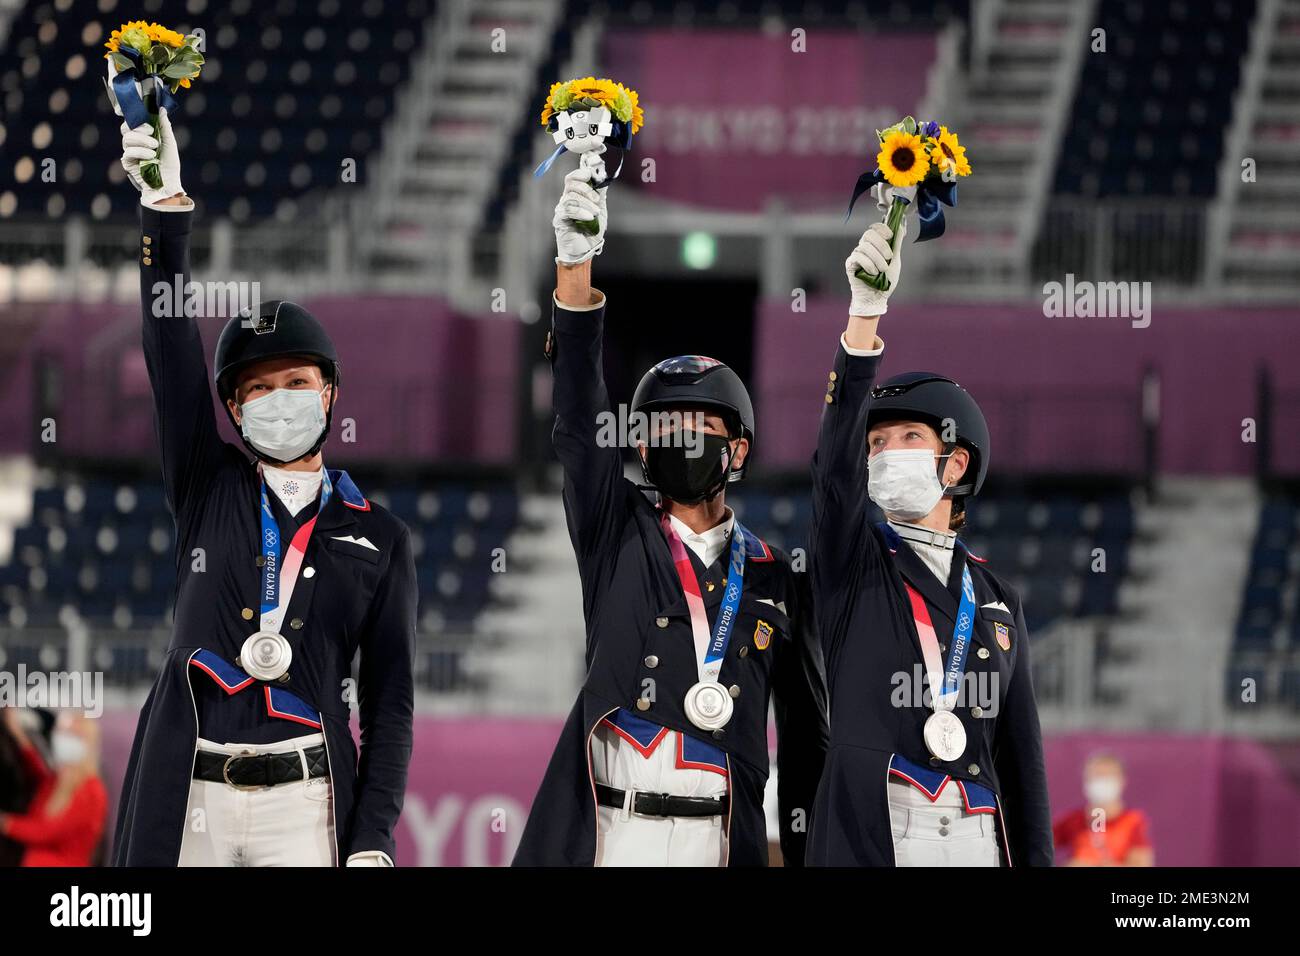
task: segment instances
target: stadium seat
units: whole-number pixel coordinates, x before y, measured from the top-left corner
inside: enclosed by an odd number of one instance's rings
[[[0,630],[10,635],[7,646],[14,646],[14,634],[64,633],[63,608],[72,608],[111,649],[111,665],[105,669],[113,681],[129,683],[156,666],[145,659],[165,646],[175,579],[172,530],[160,481],[131,481],[66,474],[34,491],[32,519],[15,530],[13,557],[0,566]],[[380,486],[359,478],[362,487],[375,487],[374,500],[389,507],[412,528],[421,601],[418,619],[427,633],[433,627],[472,631],[475,618],[491,603],[491,553],[512,535],[519,516],[519,497],[512,483],[504,481],[413,481]],[[39,655],[41,646],[18,641],[23,660]],[[455,665],[442,660],[436,674],[446,675]],[[63,654],[63,640],[51,640]]]
[[[347,2],[340,0],[240,0],[207,6],[199,16],[185,0],[156,0],[138,9],[125,5],[105,14],[100,0],[62,0],[57,4],[32,2],[21,6],[0,59],[0,93],[6,94],[4,124],[12,134],[0,137],[0,167],[12,170],[23,157],[36,155],[30,136],[16,134],[47,124],[50,149],[79,158],[76,168],[65,166],[59,194],[63,208],[99,219],[134,217],[135,197],[120,181],[118,126],[99,78],[104,73],[103,44],[123,20],[141,16],[182,32],[202,27],[207,37],[205,70],[214,86],[208,88],[202,75],[180,98],[175,123],[181,147],[210,160],[196,165],[185,181],[201,185],[207,213],[248,220],[272,217],[280,202],[328,189],[339,181],[339,161],[344,156],[361,159],[378,148],[383,124],[392,114],[396,89],[410,74],[410,57],[421,41],[424,21],[434,13],[434,0]],[[46,219],[48,189],[38,197],[25,192],[13,214],[18,219]],[[358,181],[366,180],[368,163],[357,161]],[[365,52],[364,68],[357,68],[358,52]],[[238,152],[241,162],[219,161]]]

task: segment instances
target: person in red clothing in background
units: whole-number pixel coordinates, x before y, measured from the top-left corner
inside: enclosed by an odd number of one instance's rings
[[[1084,771],[1084,789],[1086,804],[1060,818],[1053,826],[1053,837],[1058,852],[1067,857],[1070,866],[1119,866],[1142,867],[1154,865],[1154,851],[1149,838],[1147,817],[1142,811],[1126,806],[1123,801],[1125,778],[1122,764],[1114,755],[1098,754],[1088,759]]]
[[[22,727],[14,708],[5,708],[4,717],[11,735],[17,743],[24,768],[35,784],[34,795],[26,812],[19,814],[0,813],[0,833],[25,846],[21,864],[26,867],[45,866],[88,867],[104,829],[107,812],[107,795],[98,771],[98,729],[94,721],[81,715],[63,714],[51,734],[52,768],[48,766]]]

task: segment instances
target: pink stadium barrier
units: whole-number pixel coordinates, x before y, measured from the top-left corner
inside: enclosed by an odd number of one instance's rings
[[[1127,735],[1083,732],[1048,736],[1045,741],[1053,813],[1060,816],[1080,802],[1082,765],[1088,755],[1103,750],[1119,757],[1127,765],[1129,803],[1148,813],[1158,864],[1171,866],[1300,865],[1300,742],[1269,742],[1204,735],[1141,734]],[[427,866],[500,865],[510,861],[531,801],[561,728],[560,720],[536,718],[418,718],[414,729],[415,750],[404,811],[398,827],[398,864]],[[115,800],[135,727],[137,713],[119,710],[103,715],[104,777]]]
[[[769,196],[846,204],[855,181],[879,148],[875,132],[918,110],[937,47],[935,33],[868,35],[812,31],[805,38],[809,56],[797,51],[789,30],[766,34],[745,30],[692,31],[664,29],[626,30],[615,28],[606,34],[602,59],[610,76],[639,91],[647,122],[627,155],[620,182],[639,183],[642,159],[655,159],[654,198],[726,210],[759,210]],[[792,175],[806,169],[810,176]]]
[[[1293,308],[1163,307],[1155,300],[1148,328],[1134,328],[1127,318],[1046,318],[1039,304],[897,303],[881,322],[880,333],[886,345],[882,377],[916,369],[945,373],[973,392],[990,420],[994,472],[1138,472],[1144,463],[1139,415],[1142,376],[1148,366],[1158,374],[1161,420],[1156,463],[1159,471],[1195,474],[1249,474],[1254,466],[1258,445],[1244,440],[1245,420],[1258,417],[1257,369],[1268,367],[1279,393],[1272,430],[1276,468],[1287,474],[1300,473],[1300,444],[1293,439],[1300,424],[1300,365],[1293,360],[1298,310]],[[766,301],[760,305],[755,338],[756,415],[760,434],[780,436],[765,445],[764,463],[806,471],[814,447],[829,368],[847,317],[847,294],[809,298],[806,313],[792,313],[790,301]]]
[[[514,460],[519,379],[519,321],[503,315],[466,316],[434,298],[407,296],[348,296],[304,301],[331,333],[340,354],[340,396],[329,451],[330,461],[377,460],[439,460],[499,464]],[[40,418],[48,414],[56,421],[59,452],[103,460],[156,456],[148,378],[140,343],[140,320],[136,305],[55,305],[21,307],[31,321],[26,340],[17,346],[14,368],[0,378],[0,454],[30,451],[40,435]],[[199,319],[208,364],[224,319]],[[51,409],[37,406],[38,383],[43,368],[50,370]],[[355,442],[342,440],[342,420],[355,420]],[[222,410],[217,416],[227,440],[237,440]]]

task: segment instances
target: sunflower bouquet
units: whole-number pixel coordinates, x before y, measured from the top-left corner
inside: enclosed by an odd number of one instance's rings
[[[593,187],[606,187],[621,171],[622,159],[612,175],[607,174],[602,155],[610,146],[623,151],[630,149],[632,137],[643,127],[644,119],[637,92],[611,79],[588,77],[552,84],[541,114],[541,123],[552,136],[557,148],[534,172],[535,177],[543,176],[562,152],[580,153],[580,164],[591,169]],[[578,228],[590,235],[595,235],[600,227],[595,220],[575,220]]]
[[[908,205],[916,204],[921,227],[916,242],[937,238],[943,234],[945,226],[941,205],[955,206],[957,179],[971,174],[971,167],[956,133],[935,122],[919,123],[909,115],[886,129],[877,131],[880,149],[876,157],[877,168],[860,176],[849,204],[846,220],[858,198],[868,190],[886,184],[893,188],[885,222],[896,238]],[[882,292],[889,288],[889,279],[882,273],[870,277],[860,268],[856,276]]]
[[[159,135],[159,109],[173,110],[177,103],[175,96],[182,87],[188,89],[199,74],[204,61],[197,35],[186,36],[155,23],[132,21],[113,31],[107,44],[108,76],[105,85],[114,110],[133,129],[148,122],[156,139]],[[142,178],[154,189],[162,186],[157,159],[141,163]]]

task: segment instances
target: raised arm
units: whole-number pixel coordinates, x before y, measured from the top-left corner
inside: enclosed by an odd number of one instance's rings
[[[625,515],[618,498],[623,493],[621,456],[617,443],[601,442],[601,416],[612,414],[602,367],[604,295],[591,286],[592,259],[602,249],[607,219],[605,191],[590,187],[591,171],[584,165],[565,176],[565,189],[556,208],[553,223],[557,240],[556,283],[549,354],[553,368],[553,400],[556,416],[553,437],[555,451],[564,471],[564,500],[571,538],[581,566],[601,552],[601,545],[612,539]],[[596,235],[588,235],[576,227],[573,220],[594,220],[600,225]]]
[[[165,109],[160,114],[160,138],[155,138],[146,125],[132,131],[124,123],[122,164],[131,182],[141,193],[140,283],[143,326],[143,347],[154,400],[156,430],[160,445],[165,492],[174,515],[179,513],[198,493],[215,472],[222,453],[222,442],[218,435],[202,342],[196,318],[184,308],[189,280],[189,240],[194,204],[181,187],[179,151]],[[140,172],[141,162],[158,156],[164,184],[158,190],[147,186]]]
[[[861,562],[867,559],[867,414],[884,344],[876,333],[880,318],[887,310],[887,299],[897,285],[901,264],[900,248],[907,229],[905,220],[896,244],[887,226],[879,222],[866,230],[845,264],[852,295],[847,325],[838,346],[827,389],[813,464],[813,510],[810,542],[813,587],[819,608],[820,635],[825,649],[827,665],[830,669],[849,594],[842,582],[857,579]],[[855,276],[859,268],[871,275],[883,272],[891,279],[889,291],[877,291]]]

